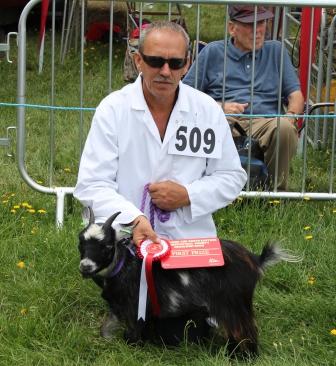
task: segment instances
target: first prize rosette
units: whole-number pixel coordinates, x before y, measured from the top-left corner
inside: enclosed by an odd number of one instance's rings
[[[148,290],[154,316],[158,316],[160,312],[160,308],[155,288],[152,271],[152,265],[154,261],[158,261],[170,254],[170,246],[169,241],[164,239],[160,239],[160,243],[156,243],[149,240],[142,241],[137,251],[140,258],[143,258],[141,273],[139,295],[138,316],[138,320],[141,319],[145,320],[146,310],[147,294],[147,290]]]

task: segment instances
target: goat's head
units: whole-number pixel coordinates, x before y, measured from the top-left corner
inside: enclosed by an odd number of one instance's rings
[[[118,212],[109,217],[103,225],[95,224],[94,221],[94,215],[90,206],[89,209],[90,215],[88,224],[79,235],[79,244],[80,258],[81,258],[79,267],[80,271],[84,277],[91,277],[98,273],[109,265],[113,260],[115,252],[116,236],[116,232],[111,226],[116,217],[121,213]]]

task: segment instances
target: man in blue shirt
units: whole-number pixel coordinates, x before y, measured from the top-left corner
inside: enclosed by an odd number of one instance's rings
[[[273,14],[262,6],[257,7],[256,24],[255,57],[253,98],[251,98],[252,66],[254,27],[254,6],[240,5],[229,6],[230,20],[228,24],[228,30],[231,37],[227,45],[226,53],[226,75],[223,79],[225,45],[224,41],[217,41],[209,43],[200,53],[198,57],[198,70],[196,82],[196,63],[193,64],[183,82],[204,92],[220,103],[224,100],[223,107],[225,114],[274,114],[283,113],[282,107],[279,112],[278,101],[279,90],[281,86],[281,101],[287,104],[285,117],[280,118],[279,139],[279,153],[278,170],[276,167],[277,117],[261,117],[253,118],[251,127],[252,137],[257,138],[264,152],[264,158],[269,170],[272,182],[277,175],[277,190],[288,190],[288,177],[290,161],[296,152],[298,137],[295,124],[296,120],[291,115],[303,113],[304,101],[297,75],[286,50],[283,54],[283,65],[282,80],[280,80],[281,58],[281,43],[277,41],[265,41],[266,25],[266,20],[272,18]],[[236,119],[248,134],[250,118],[244,117],[229,118],[232,122]],[[225,79],[225,91],[223,99],[223,83]]]

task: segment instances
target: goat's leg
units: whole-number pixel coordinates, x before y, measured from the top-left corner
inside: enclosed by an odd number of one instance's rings
[[[250,302],[249,299],[240,310],[240,319],[238,327],[235,328],[233,333],[229,335],[229,337],[233,336],[234,341],[238,344],[238,352],[241,356],[254,357],[258,355],[258,332],[253,312],[252,305],[252,298]]]
[[[136,344],[141,345],[143,340],[143,339],[142,335],[145,327],[145,323],[141,318],[139,321],[131,326],[128,325],[126,329],[125,328],[124,337],[125,341],[130,344]]]
[[[252,304],[240,304],[239,307],[236,303],[226,307],[225,306],[221,309],[220,313],[214,316],[218,323],[218,333],[227,339],[227,349],[230,354],[245,357],[254,357],[258,355],[258,333],[252,309]]]
[[[100,335],[104,338],[109,339],[113,337],[118,329],[120,329],[120,325],[119,320],[112,310],[111,309],[108,315],[105,319],[104,319],[100,329]]]
[[[124,337],[127,343],[132,344],[140,344],[143,339],[143,334],[146,324],[149,320],[149,313],[146,314],[146,323],[142,318],[138,320],[138,306],[137,302],[131,303],[129,302],[127,307],[124,309],[125,321],[126,328],[124,333]]]
[[[230,356],[236,356],[240,358],[255,358],[258,354],[258,344],[256,339],[252,339],[244,336],[243,331],[240,333],[228,334],[227,346],[227,350]]]
[[[226,324],[225,326],[220,325],[217,330],[222,337],[227,340],[227,351],[230,356],[236,356],[246,358],[255,357],[258,355],[258,351],[257,330],[255,326],[250,324],[246,325],[241,324],[234,329],[228,328]]]

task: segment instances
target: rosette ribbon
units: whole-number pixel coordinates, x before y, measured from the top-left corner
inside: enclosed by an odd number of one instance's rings
[[[159,316],[160,312],[160,306],[157,295],[153,276],[152,269],[153,262],[161,259],[168,255],[170,251],[170,245],[168,241],[160,238],[160,243],[155,243],[150,240],[146,240],[141,243],[138,249],[138,255],[143,259],[141,271],[139,293],[138,316],[138,320],[143,319],[145,322],[146,315],[147,293],[148,291],[151,303],[154,316]]]

